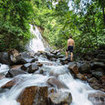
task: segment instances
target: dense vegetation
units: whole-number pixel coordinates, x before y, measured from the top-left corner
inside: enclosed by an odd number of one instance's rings
[[[0,3],[0,49],[4,50],[8,48],[16,48],[20,46],[24,46],[26,42],[30,39],[29,27],[29,23],[35,24],[36,25],[44,29],[43,33],[42,33],[44,38],[51,44],[49,45],[55,46],[58,48],[65,50],[67,44],[67,40],[70,35],[72,35],[76,42],[76,51],[82,52],[94,50],[95,49],[99,47],[97,46],[104,45],[105,43],[105,0],[58,0],[59,2],[55,5],[54,6],[54,1],[58,1],[56,0],[46,0],[48,1],[42,0],[1,0]]]
[[[31,34],[30,36],[29,26],[29,22],[32,15],[33,9],[32,10],[32,5],[30,1],[31,0],[0,0],[0,50],[5,50],[13,48],[21,49],[30,38]]]

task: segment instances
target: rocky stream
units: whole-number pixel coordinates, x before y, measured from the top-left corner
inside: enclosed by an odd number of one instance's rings
[[[61,54],[59,50],[54,50],[46,51],[42,48],[43,51],[36,51],[35,53],[29,52],[31,51],[23,52],[18,52],[18,51],[14,49],[9,52],[0,52],[0,105],[105,105],[105,51],[100,49],[100,53],[96,53],[93,58],[90,56],[84,56],[85,60],[80,60],[72,62],[68,61],[70,60],[65,59],[65,56]],[[32,30],[34,34],[37,31],[33,30]],[[38,45],[42,44],[44,43],[38,43]],[[36,34],[39,34],[38,30]],[[31,46],[31,48],[33,48],[34,49],[35,48]],[[39,42],[42,40],[38,41]],[[39,46],[38,49],[39,50]]]

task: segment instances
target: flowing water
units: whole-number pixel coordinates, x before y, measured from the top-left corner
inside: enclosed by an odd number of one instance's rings
[[[44,51],[45,49],[43,42],[43,38],[42,38],[41,34],[36,26],[30,25],[31,29],[30,27],[30,31],[33,35],[35,37],[31,40],[30,41],[28,45],[27,44],[27,49],[32,52]]]
[[[44,66],[42,67],[45,73],[45,75],[37,74],[29,74],[19,75],[13,78],[17,80],[15,85],[10,89],[5,90],[5,91],[0,93],[0,105],[20,105],[16,100],[19,95],[22,91],[24,89],[27,87],[32,86],[46,86],[46,81],[51,77],[50,74],[52,71],[53,73],[53,74],[57,76],[58,80],[59,80],[65,84],[68,88],[66,89],[62,89],[63,91],[67,91],[71,93],[73,100],[71,105],[93,105],[91,101],[89,101],[88,96],[89,93],[92,93],[97,92],[91,88],[88,84],[81,81],[77,79],[74,79],[71,74],[70,74],[68,70],[68,66],[66,65],[61,65],[61,64],[57,62],[52,62],[47,60],[47,59],[40,57],[39,56],[39,61],[42,62],[46,62],[46,64],[42,65]],[[35,52],[39,50],[43,50],[45,49],[43,44],[42,42],[42,38],[40,34],[39,33],[38,29],[35,26],[35,30],[33,30],[33,26],[31,24],[31,32],[36,34],[37,39],[33,38],[31,42],[30,40],[30,49],[35,51]],[[1,65],[0,68],[0,74],[4,74],[5,75],[9,69],[7,65]],[[6,83],[12,79],[4,78],[0,80],[0,87],[4,85]],[[52,64],[53,65],[46,65],[47,63]]]

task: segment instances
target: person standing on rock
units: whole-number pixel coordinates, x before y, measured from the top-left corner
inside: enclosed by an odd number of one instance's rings
[[[67,41],[67,45],[66,54],[66,60],[68,57],[68,52],[70,52],[70,60],[73,61],[73,50],[75,46],[75,43],[73,39],[72,40],[72,36],[71,35]]]

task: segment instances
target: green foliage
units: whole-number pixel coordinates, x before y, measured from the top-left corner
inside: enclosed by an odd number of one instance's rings
[[[30,0],[1,0],[0,3],[0,46],[1,44],[0,49],[3,50],[14,48],[20,49],[22,45],[23,47],[28,40],[29,40],[31,35],[30,36],[29,27],[30,29],[29,23],[32,16],[33,9]]]
[[[59,0],[59,2],[55,5],[51,4],[57,0],[49,0],[45,2],[45,0],[1,0],[0,3],[0,49],[5,50],[5,49],[16,48],[20,48],[20,46],[24,46],[30,38],[31,36],[29,31],[30,25],[29,27],[29,23],[34,24],[44,29],[42,34],[44,38],[48,41],[51,46],[57,46],[55,47],[62,49],[64,52],[67,47],[67,41],[70,35],[72,35],[76,43],[76,50],[74,51],[81,52],[85,52],[90,51],[95,49],[99,46],[103,44],[105,44],[105,12],[104,14],[105,8],[105,0],[91,0],[91,2],[87,2],[87,0],[70,0],[72,3],[72,10],[69,10],[68,4],[69,0]]]
[[[98,48],[99,45],[104,44],[105,44],[104,39],[105,41],[105,31],[103,21],[103,15],[102,11],[99,6],[100,5],[99,2],[95,1],[91,1],[89,4],[86,0],[85,1],[81,0],[74,0],[73,4],[74,6],[72,10],[69,10],[68,5],[68,1],[63,0],[59,1],[55,8],[50,2],[43,4],[44,3],[40,0],[36,2],[39,4],[37,4],[35,3],[34,7],[37,12],[37,14],[35,18],[34,17],[34,22],[35,24],[44,28],[44,31],[43,36],[49,41],[50,45],[55,46],[58,48],[62,49],[63,51],[66,49],[67,45],[67,40],[71,34],[73,37],[76,43],[76,51],[79,52],[85,52],[93,50],[97,48]],[[80,4],[84,6],[80,8]],[[49,7],[48,5],[49,3]]]

